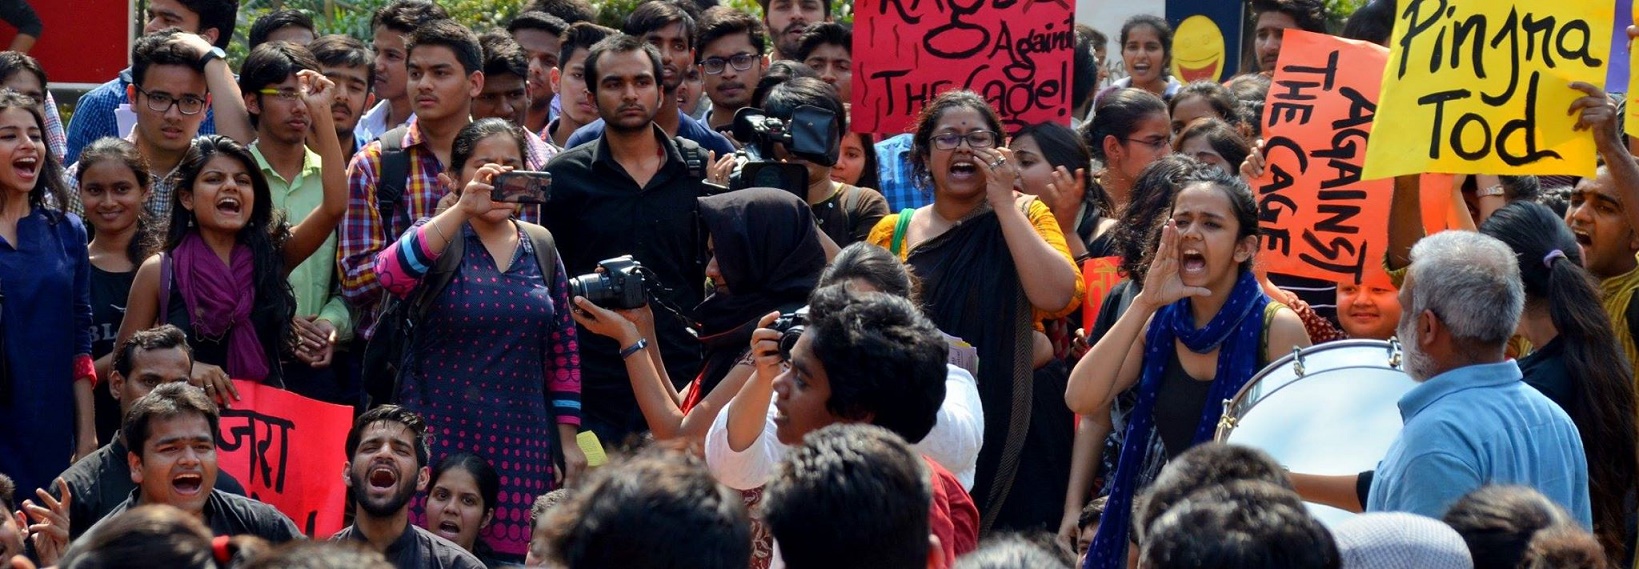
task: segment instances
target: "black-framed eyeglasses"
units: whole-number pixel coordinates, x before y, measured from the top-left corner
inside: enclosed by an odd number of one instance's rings
[[[1141,139],[1125,138],[1121,139],[1128,142],[1141,144],[1148,147],[1153,151],[1158,151],[1170,145],[1170,138],[1166,137],[1157,137],[1149,140]]]
[[[702,64],[705,74],[714,75],[721,74],[725,69],[725,65],[729,65],[738,71],[745,71],[750,69],[759,57],[755,54],[745,53],[738,53],[728,58],[714,57],[703,59]]]
[[[166,93],[150,93],[138,86],[133,85],[137,92],[147,97],[147,108],[155,112],[166,113],[174,104],[183,115],[194,115],[203,111],[207,101],[203,98],[190,95],[186,95],[179,98]]]
[[[965,141],[970,148],[989,148],[995,146],[999,138],[998,133],[986,130],[977,130],[964,133],[944,133],[933,135],[932,140],[934,148],[941,150],[954,150],[961,142]]]

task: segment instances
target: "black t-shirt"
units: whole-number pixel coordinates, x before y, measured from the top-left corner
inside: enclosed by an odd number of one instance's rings
[[[865,241],[876,224],[890,212],[885,197],[875,190],[840,183],[838,190],[831,198],[810,206],[817,223],[825,234],[840,248],[858,242]]]
[[[675,143],[656,126],[653,132],[667,159],[649,182],[641,188],[611,154],[606,136],[558,154],[546,167],[555,182],[550,207],[543,208],[542,224],[553,233],[568,276],[591,273],[600,261],[628,254],[651,271],[659,286],[669,304],[687,312],[700,303],[704,295],[704,236],[697,210],[703,180],[692,178]],[[616,341],[581,329],[578,337],[581,359],[583,418],[611,429],[604,434],[620,437],[648,429],[637,407]],[[680,388],[695,377],[701,365],[701,345],[684,321],[654,304],[656,333],[670,379]]]
[[[1517,363],[1523,375],[1523,381],[1556,403],[1574,419],[1585,417],[1576,403],[1574,382],[1578,379],[1570,377],[1565,361],[1564,344],[1558,337],[1543,346],[1538,347],[1530,354],[1519,359]]]
[[[484,565],[474,556],[457,545],[412,524],[406,524],[406,529],[387,549],[384,554],[388,561],[399,569],[485,569]],[[331,541],[352,541],[367,543],[367,538],[354,526],[349,526],[331,537]]]
[[[131,286],[134,281],[135,271],[117,273],[104,271],[92,264],[90,275],[90,297],[92,312],[92,358],[97,359],[112,352],[123,317]],[[121,420],[119,403],[110,394],[107,377],[94,388],[95,421],[96,433],[99,441],[108,441],[119,428]]]
[[[203,511],[206,524],[215,536],[254,535],[275,545],[294,540],[307,538],[291,520],[272,506],[262,502],[216,490],[213,490],[206,500]],[[133,489],[127,500],[106,515],[105,520],[140,505],[138,491]]]
[[[70,538],[77,538],[124,502],[137,487],[131,479],[127,449],[116,433],[106,445],[72,465],[60,475],[67,483],[73,497],[70,503]],[[242,496],[245,492],[241,484],[225,472],[219,471],[215,483],[216,490]],[[61,499],[58,490],[54,487],[48,490],[54,497]]]

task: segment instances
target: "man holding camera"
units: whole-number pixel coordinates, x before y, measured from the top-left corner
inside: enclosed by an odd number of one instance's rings
[[[866,239],[877,222],[889,213],[887,202],[876,190],[835,182],[830,175],[840,148],[840,138],[846,131],[846,111],[835,90],[819,79],[797,78],[771,88],[764,102],[764,110],[769,117],[776,118],[791,126],[809,121],[794,120],[799,111],[812,111],[808,107],[829,113],[832,117],[830,134],[823,143],[828,145],[824,157],[806,157],[802,155],[801,141],[793,141],[798,151],[777,144],[773,156],[806,168],[807,193],[801,196],[809,203],[820,230],[840,248]]]
[[[854,292],[847,283],[816,289],[801,327],[778,321],[773,313],[763,319],[751,338],[756,372],[714,422],[706,438],[705,452],[711,473],[724,484],[744,491],[762,486],[774,478],[780,461],[810,433],[832,424],[865,423],[884,427],[911,443],[931,469],[934,495],[930,513],[931,531],[938,536],[946,560],[975,549],[980,515],[958,478],[939,463],[927,457],[930,445],[961,444],[962,437],[941,421],[941,408],[947,405],[947,376],[968,373],[946,362],[949,346],[943,334],[907,299],[878,292]],[[854,566],[860,560],[838,558],[835,565]],[[845,557],[871,552],[838,552]]]
[[[599,269],[600,262],[630,254],[657,283],[626,270],[605,271],[608,288],[644,287],[666,306],[694,307],[703,300],[704,250],[696,209],[703,179],[691,172],[675,142],[653,120],[662,107],[660,51],[637,36],[617,35],[597,43],[588,53],[585,65],[586,83],[606,127],[594,142],[563,152],[546,167],[554,181],[553,207],[544,210],[542,223],[559,237],[559,252],[569,275],[581,275]],[[580,337],[583,426],[613,444],[646,429],[621,360],[657,347],[641,343],[619,347],[609,338],[582,332]],[[663,313],[656,315],[657,340],[671,380],[680,387],[694,377],[701,363],[700,342],[686,329],[685,318]]]

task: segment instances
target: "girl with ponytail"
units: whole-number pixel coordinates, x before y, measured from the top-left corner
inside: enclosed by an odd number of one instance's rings
[[[1595,536],[1611,559],[1624,559],[1628,538],[1626,519],[1639,482],[1635,424],[1635,391],[1631,367],[1617,343],[1609,316],[1601,309],[1599,289],[1592,276],[1582,267],[1581,251],[1570,229],[1549,208],[1532,202],[1514,202],[1498,210],[1479,227],[1481,232],[1506,242],[1518,256],[1527,304],[1518,329],[1537,350],[1518,361],[1525,381],[1559,404],[1577,426],[1587,457]]]

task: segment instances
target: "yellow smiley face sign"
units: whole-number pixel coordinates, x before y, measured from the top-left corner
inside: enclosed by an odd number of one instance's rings
[[[1219,81],[1224,71],[1225,52],[1224,37],[1218,25],[1211,19],[1203,15],[1194,15],[1180,22],[1174,33],[1173,42],[1172,71],[1174,76],[1186,83],[1197,80]]]

